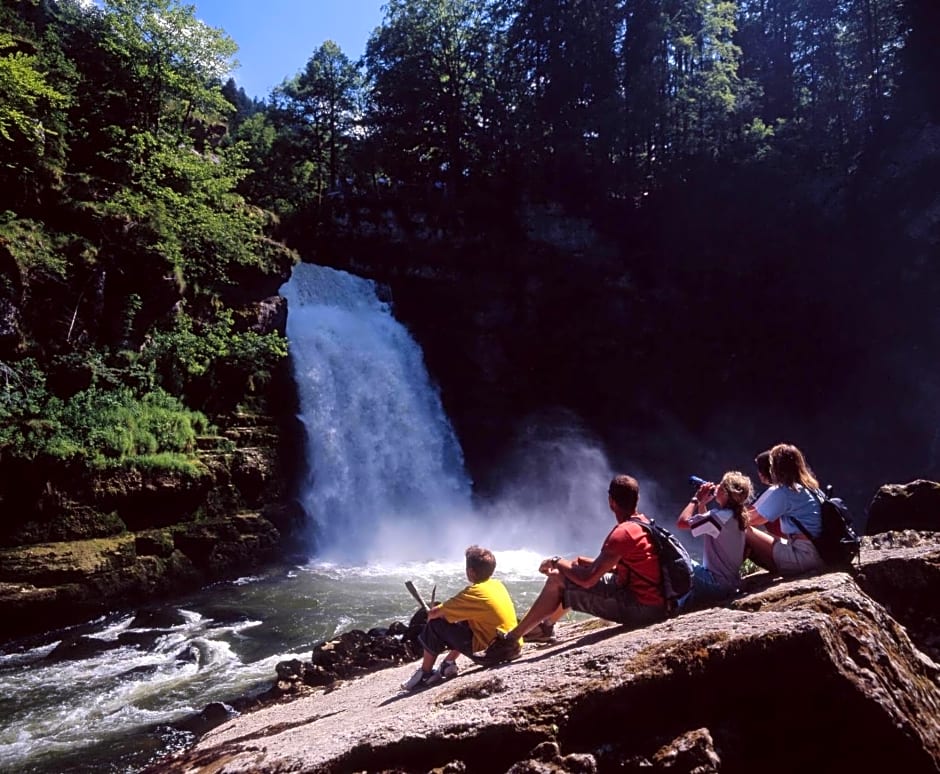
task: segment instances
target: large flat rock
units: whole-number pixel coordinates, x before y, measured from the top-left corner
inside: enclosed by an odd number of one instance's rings
[[[385,670],[317,693],[241,716],[207,733],[193,750],[153,768],[160,772],[342,772],[365,771],[651,771],[879,771],[930,772],[940,770],[940,697],[937,665],[915,646],[905,629],[848,574],[836,573],[784,582],[766,579],[764,588],[723,607],[692,613],[637,631],[593,620],[566,625],[560,642],[549,646],[527,645],[520,659],[496,668],[467,667],[455,680],[410,695],[397,689],[415,665]],[[876,577],[879,562],[907,565],[915,575],[940,564],[940,548],[919,546],[868,554],[866,571]]]

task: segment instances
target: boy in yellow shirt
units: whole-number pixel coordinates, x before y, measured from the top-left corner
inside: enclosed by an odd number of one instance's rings
[[[495,557],[490,550],[473,545],[466,550],[466,573],[470,584],[452,598],[429,610],[427,622],[418,639],[424,650],[422,665],[401,687],[407,691],[456,676],[458,671],[456,660],[461,653],[473,659],[476,652],[484,651],[495,638],[498,631],[506,632],[518,625],[513,603],[504,585],[492,577],[496,564]],[[449,650],[439,670],[433,669],[437,656]]]

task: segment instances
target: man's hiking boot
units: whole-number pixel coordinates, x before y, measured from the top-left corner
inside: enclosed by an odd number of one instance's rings
[[[505,634],[500,632],[487,648],[484,655],[483,662],[486,665],[493,665],[508,661],[517,658],[521,653],[521,642],[517,639],[510,639]]]
[[[525,641],[535,643],[551,643],[556,641],[554,628],[554,624],[544,620],[524,636]]]
[[[409,679],[401,683],[401,689],[405,691],[411,691],[423,686],[427,685],[434,672],[424,672],[422,668],[419,667]]]
[[[429,677],[425,680],[425,685],[432,685],[452,678],[457,676],[459,669],[454,661],[444,660],[441,664],[440,668],[433,671]]]

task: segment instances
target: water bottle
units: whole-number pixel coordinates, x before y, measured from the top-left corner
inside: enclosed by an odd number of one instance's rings
[[[689,484],[696,486],[700,486],[706,483],[706,480],[692,474],[689,478]]]

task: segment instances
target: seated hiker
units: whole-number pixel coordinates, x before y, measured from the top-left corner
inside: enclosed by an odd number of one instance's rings
[[[461,653],[473,658],[473,653],[483,651],[496,636],[499,630],[507,631],[516,625],[517,620],[513,603],[504,585],[492,576],[496,566],[495,557],[490,550],[473,545],[466,549],[466,574],[470,584],[453,597],[429,610],[427,622],[418,639],[424,650],[422,665],[401,687],[406,691],[456,676],[458,671],[456,661]],[[436,657],[446,650],[450,650],[438,670],[433,670]]]
[[[497,637],[487,650],[486,662],[495,663],[517,657],[521,650],[521,639],[537,629],[539,639],[550,631],[556,621],[570,608],[601,618],[633,626],[640,626],[665,618],[665,602],[660,589],[660,565],[655,549],[646,531],[636,521],[649,522],[645,516],[637,512],[639,485],[635,479],[626,475],[618,475],[609,483],[608,504],[618,523],[607,536],[597,558],[579,557],[569,560],[556,556],[542,561],[539,571],[547,576],[541,592],[518,626]]]
[[[772,483],[770,468],[770,449],[760,452],[756,457],[754,461],[757,471],[759,480],[766,488],[756,501],[747,507],[749,517],[755,509],[769,494]],[[762,526],[764,530],[777,537],[783,537],[780,528],[779,522],[768,522]]]
[[[773,484],[749,512],[749,526],[745,535],[746,544],[751,560],[770,571],[784,575],[794,575],[823,569],[824,564],[812,540],[819,537],[822,527],[820,502],[814,494],[819,491],[819,485],[800,450],[791,444],[777,444],[770,451],[770,471]],[[780,537],[757,528],[775,522],[779,525]]]
[[[694,581],[692,590],[683,600],[681,605],[684,610],[717,603],[733,595],[738,590],[740,567],[744,558],[745,534],[748,523],[746,507],[753,494],[752,482],[748,476],[736,471],[725,472],[719,484],[707,482],[700,485],[695,495],[680,513],[677,523],[678,528],[690,530],[693,537],[702,539],[703,561],[693,565]],[[717,507],[709,510],[707,506],[713,499]]]

